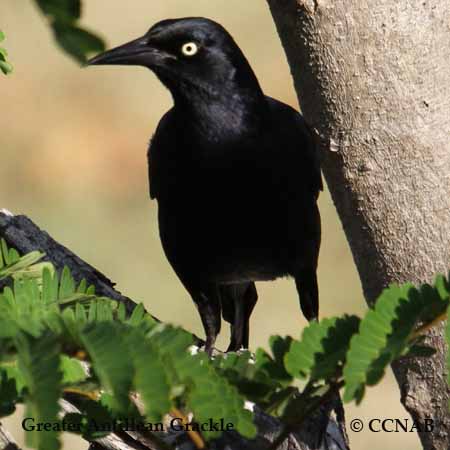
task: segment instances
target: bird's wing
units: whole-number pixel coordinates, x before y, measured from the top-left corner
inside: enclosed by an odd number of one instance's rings
[[[170,130],[172,129],[171,122],[173,116],[171,108],[161,119],[156,131],[152,138],[148,148],[147,159],[148,157],[148,168],[149,182],[150,198],[154,199],[159,197],[164,186],[163,184],[170,175],[170,165],[171,151],[175,146],[174,138],[175,134]]]
[[[292,176],[292,180],[300,180],[306,184],[309,191],[317,198],[319,194],[323,189],[323,185],[320,165],[318,141],[314,132],[308,125],[302,115],[294,109],[287,105],[273,98],[267,97],[270,108],[278,129],[279,140],[283,145],[277,145],[279,151],[283,151],[283,157],[279,159],[287,165],[287,170]]]
[[[314,130],[308,125],[303,116],[299,112],[296,115],[298,125],[297,125],[303,138],[304,145],[303,149],[306,159],[311,162],[311,186],[317,197],[320,191],[323,191],[323,185],[320,160],[318,136]]]

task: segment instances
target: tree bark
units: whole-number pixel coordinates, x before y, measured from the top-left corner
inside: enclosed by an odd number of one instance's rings
[[[15,248],[22,254],[37,250],[46,254],[45,260],[52,262],[59,273],[67,265],[77,283],[84,279],[95,286],[97,293],[124,303],[130,313],[137,303],[116,290],[112,281],[43,231],[25,216],[16,216],[5,210],[0,210],[0,238],[4,239],[10,247]],[[345,418],[339,398],[334,398],[325,404],[286,439],[278,450],[349,450],[348,441],[345,428]],[[158,445],[158,439],[147,434],[121,432],[121,434],[113,433],[92,443],[89,450],[165,450],[168,445],[175,450],[197,450],[185,432],[167,432],[158,436],[164,445]],[[254,422],[258,430],[257,437],[253,440],[246,439],[235,432],[224,432],[221,438],[209,444],[210,450],[261,450],[267,448],[283,430],[283,424],[277,419],[265,413],[255,405],[254,414]],[[0,450],[17,450],[13,438],[0,426]],[[76,406],[65,399],[60,402],[62,414],[77,411]],[[199,345],[205,344],[200,339],[196,338]]]
[[[267,0],[291,68],[300,104],[306,120],[318,131],[324,174],[345,231],[361,279],[366,300],[370,304],[389,283],[410,281],[417,283],[431,281],[436,273],[446,273],[450,265],[450,2],[446,0],[381,0],[374,2],[367,0]],[[402,402],[413,418],[421,423],[427,417],[434,419],[434,432],[419,434],[424,449],[450,449],[450,418],[448,406],[449,394],[445,376],[445,346],[442,336],[442,328],[429,333],[428,340],[438,351],[435,358],[396,363],[393,367],[401,392]]]

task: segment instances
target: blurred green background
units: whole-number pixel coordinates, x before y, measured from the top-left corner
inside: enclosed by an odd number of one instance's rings
[[[0,27],[8,36],[4,44],[16,69],[10,77],[0,77],[1,124],[0,143],[0,207],[28,215],[55,238],[116,281],[118,289],[135,300],[144,302],[149,311],[164,321],[170,321],[202,335],[202,328],[195,308],[166,261],[159,242],[156,217],[156,203],[149,200],[146,160],[147,145],[159,119],[172,103],[169,94],[148,70],[134,67],[81,68],[58,49],[51,37],[45,18],[40,15],[31,1],[2,0],[0,4]],[[82,24],[104,36],[110,48],[143,34],[155,22],[165,18],[188,16],[205,16],[219,21],[231,32],[248,57],[266,93],[298,108],[288,66],[265,0],[217,0],[135,0],[131,2],[104,0],[85,0]],[[366,308],[356,270],[336,212],[327,192],[321,195],[320,204],[323,222],[323,241],[319,267],[321,317],[347,313],[362,314]],[[251,348],[265,346],[271,334],[298,336],[306,323],[299,311],[297,296],[291,279],[257,285],[260,299],[252,318]],[[407,414],[400,405],[398,389],[390,373],[382,384],[369,390],[366,399],[360,407],[347,406],[347,419],[360,418],[366,423],[371,418],[408,418]],[[349,430],[352,449],[388,450],[400,448],[419,449],[419,443],[415,433],[354,433]],[[18,417],[6,421],[14,430],[15,437],[23,444]],[[65,448],[88,448],[84,442],[72,437],[65,440]],[[229,337],[227,330],[222,333],[218,346],[224,347]]]

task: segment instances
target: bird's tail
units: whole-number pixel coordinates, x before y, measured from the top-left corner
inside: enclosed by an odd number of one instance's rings
[[[309,321],[318,319],[319,309],[319,305],[318,286],[316,272],[316,268],[306,268],[301,270],[295,278],[296,285],[300,300],[300,306],[305,318]]]

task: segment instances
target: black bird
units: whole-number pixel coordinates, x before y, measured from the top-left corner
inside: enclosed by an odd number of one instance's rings
[[[318,291],[316,275],[321,232],[319,211],[316,203],[322,183],[314,137],[301,115],[289,106],[264,95],[256,77],[246,58],[231,36],[220,24],[206,18],[183,18],[158,22],[142,37],[101,54],[89,61],[89,65],[137,65],[149,68],[171,92],[175,105],[162,117],[148,149],[150,196],[158,201],[158,216],[161,241],[168,260],[198,308],[206,335],[206,349],[210,354],[221,326],[221,314],[231,325],[231,340],[228,351],[235,351],[249,344],[249,319],[258,298],[254,281],[271,280],[285,276],[294,276],[303,314],[309,321],[318,317]]]

